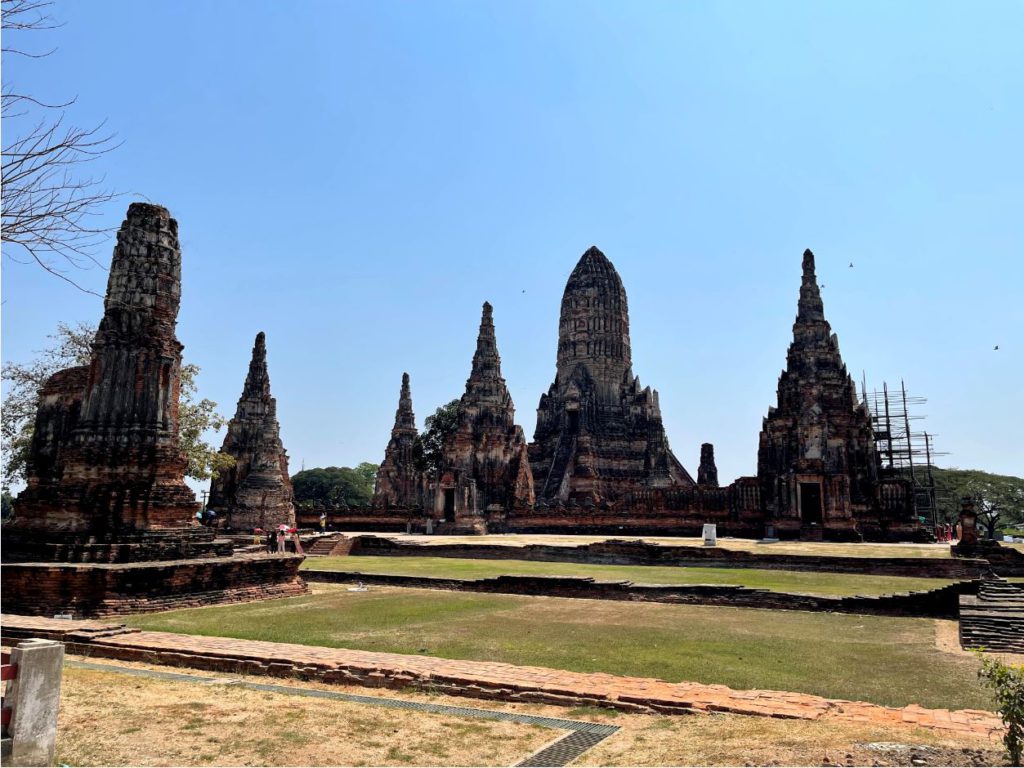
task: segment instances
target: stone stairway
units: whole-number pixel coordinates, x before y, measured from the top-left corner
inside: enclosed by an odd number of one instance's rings
[[[1024,654],[1024,588],[1001,579],[989,579],[980,584],[978,596],[964,595],[960,596],[960,645],[965,648],[982,648],[987,651]]]
[[[349,554],[352,544],[352,540],[340,534],[327,534],[329,535],[319,537],[310,545],[306,549],[306,555],[310,557],[337,556],[344,556]]]

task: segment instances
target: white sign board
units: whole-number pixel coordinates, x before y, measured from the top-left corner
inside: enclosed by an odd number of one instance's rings
[[[717,531],[716,524],[704,524],[703,529],[704,546],[716,546],[717,542]]]

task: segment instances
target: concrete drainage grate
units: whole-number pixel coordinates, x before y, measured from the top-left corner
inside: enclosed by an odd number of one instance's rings
[[[259,691],[334,700],[402,710],[410,710],[459,717],[469,717],[531,725],[572,731],[568,735],[545,747],[516,765],[554,768],[567,765],[595,745],[618,731],[620,727],[573,720],[404,700],[344,693],[333,691],[254,682],[233,678],[212,678],[203,676],[73,660],[64,661],[68,667],[111,672],[133,676],[181,682],[190,682],[206,685],[227,685]]]

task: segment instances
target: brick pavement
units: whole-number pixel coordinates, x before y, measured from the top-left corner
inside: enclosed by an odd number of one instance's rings
[[[433,657],[136,630],[112,623],[59,620],[3,614],[0,619],[4,641],[39,635],[63,640],[71,653],[240,674],[261,674],[376,687],[401,688],[411,687],[432,692],[496,700],[577,706],[584,705],[608,707],[625,711],[674,714],[717,712],[807,720],[835,720],[887,726],[917,726],[946,734],[1000,739],[1004,729],[998,716],[988,711],[928,709],[914,705],[897,708],[784,691],[731,689],[725,686],[612,675],[604,673],[579,673],[547,668],[482,661],[451,660]]]

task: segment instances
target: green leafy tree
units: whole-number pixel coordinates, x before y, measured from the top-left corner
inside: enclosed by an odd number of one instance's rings
[[[346,467],[337,467],[315,468],[301,471],[291,477],[296,504],[307,507],[341,507],[352,506],[356,507],[369,505],[372,499],[378,465],[364,461],[354,468]]]
[[[440,474],[443,462],[443,449],[445,442],[455,431],[458,425],[458,410],[459,400],[455,399],[437,409],[434,414],[426,418],[424,431],[417,438],[414,448],[414,458],[417,470],[436,477]]]
[[[979,650],[982,666],[979,672],[979,677],[984,685],[993,691],[997,705],[997,709],[1006,727],[1006,732],[1003,739],[1011,765],[1020,767],[1024,750],[1024,666],[1007,665],[995,659],[983,656]]]
[[[978,470],[932,468],[936,488],[937,506],[941,517],[953,523],[959,516],[960,502],[963,497],[970,497],[975,501],[979,522],[985,527],[989,538],[994,537],[1000,527],[1018,527],[1024,525],[1024,478],[989,473]]]
[[[0,519],[7,520],[12,515],[13,509],[13,497],[5,488],[0,494]]]
[[[3,468],[2,483],[5,488],[25,480],[26,464],[31,444],[39,390],[50,376],[66,368],[89,364],[96,327],[83,322],[72,325],[61,322],[55,333],[48,336],[51,342],[46,349],[37,351],[35,359],[26,364],[4,363],[2,376],[6,389],[0,423]],[[219,431],[227,421],[216,410],[216,403],[207,399],[197,400],[197,379],[200,369],[194,363],[182,366],[180,409],[180,443],[188,462],[187,475],[198,480],[204,480],[235,463],[233,458],[219,452],[202,438],[209,431]]]

